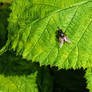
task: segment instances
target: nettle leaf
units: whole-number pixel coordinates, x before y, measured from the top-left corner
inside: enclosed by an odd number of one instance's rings
[[[91,92],[92,92],[92,68],[88,68],[86,72],[85,77],[87,80],[87,87],[90,91]]]
[[[22,76],[18,77],[20,76],[9,76],[5,77],[4,75],[0,75],[0,91],[6,92],[10,91],[11,92],[19,92],[17,91],[22,92],[31,92],[29,91],[34,92],[39,92],[39,91],[37,87],[36,80],[37,73],[35,73],[28,76],[24,76],[26,75]]]
[[[9,47],[15,51],[18,55],[22,55],[24,59],[31,60],[36,62],[40,62],[40,65],[46,65],[57,66],[60,68],[67,68],[65,69],[72,68],[77,68],[84,67],[84,68],[92,66],[92,44],[91,40],[92,34],[91,28],[92,30],[92,1],[90,0],[68,0],[70,1],[64,0],[60,0],[56,1],[50,0],[25,0],[24,1],[20,0],[14,0],[11,7],[12,11],[12,12],[9,19],[8,34],[8,43],[10,43]],[[62,48],[60,48],[59,43],[56,36],[57,28],[58,27],[60,27],[66,34],[72,42],[71,44],[65,43]],[[0,52],[4,51],[5,47],[2,51]]]

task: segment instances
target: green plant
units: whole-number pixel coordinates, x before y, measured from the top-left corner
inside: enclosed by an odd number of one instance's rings
[[[1,77],[0,84],[0,91],[7,92],[18,92],[32,92],[45,92],[49,91],[49,92],[53,91],[53,89],[54,81],[58,81],[58,84],[62,86],[59,87],[63,87],[59,81],[54,78],[58,78],[56,73],[54,72],[63,71],[59,69],[79,69],[83,68],[84,70],[87,69],[85,76],[87,80],[88,87],[92,92],[91,82],[92,84],[91,80],[92,54],[92,44],[91,40],[92,36],[92,0],[56,0],[58,1],[52,0],[8,0],[8,2],[5,1],[7,0],[3,0],[0,2],[5,2],[5,6],[4,7],[0,7],[1,9],[0,15],[4,17],[0,17],[0,36],[1,34],[0,40],[3,44],[0,44],[1,50],[0,50],[1,74],[0,79]],[[59,42],[58,42],[56,37],[57,27],[59,27],[65,32],[72,42],[71,44],[64,44],[62,48],[59,47]],[[71,91],[80,91],[76,89],[72,89],[72,87],[68,86],[66,87]],[[5,69],[4,71],[2,67],[8,62],[10,62],[9,63]],[[67,92],[67,90],[63,88],[57,91],[60,92],[62,91]],[[6,20],[10,10],[12,10],[8,19],[9,23]],[[58,67],[58,71],[53,69],[52,70],[53,66]],[[9,10],[8,7],[6,3],[10,3],[11,5]],[[8,37],[6,37],[7,33],[7,23],[8,25]],[[73,75],[77,76],[76,74],[72,73],[71,73],[73,77]],[[83,92],[84,91],[79,88],[81,92]],[[6,16],[3,16],[5,12]],[[4,59],[4,62],[1,61]],[[77,81],[74,83],[77,84]],[[9,68],[9,72],[7,71]],[[60,74],[62,78],[62,74]],[[19,80],[18,82],[15,80]],[[65,85],[67,84],[65,81]],[[51,75],[56,74],[53,76]],[[9,11],[6,10],[8,9]],[[8,85],[3,85],[6,84]]]

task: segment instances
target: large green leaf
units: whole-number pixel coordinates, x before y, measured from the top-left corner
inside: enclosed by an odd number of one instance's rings
[[[92,44],[91,40],[92,36],[92,30],[91,32],[92,26],[92,1],[90,0],[59,0],[55,1],[51,0],[23,0],[25,1],[19,0],[14,0],[11,7],[12,11],[12,12],[9,19],[8,34],[8,43],[10,43],[9,46],[11,49],[15,50],[18,55],[22,55],[24,59],[40,62],[40,65],[46,65],[50,64],[52,66],[57,66],[60,68],[77,68],[84,67],[84,68],[92,66]],[[59,43],[57,40],[56,36],[57,28],[58,26],[65,32],[72,42],[71,44],[64,44],[62,48],[59,47]],[[0,51],[1,52],[3,52],[7,45]]]

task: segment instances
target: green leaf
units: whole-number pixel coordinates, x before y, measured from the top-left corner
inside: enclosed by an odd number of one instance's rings
[[[40,68],[38,64],[34,63],[24,60],[17,56],[16,56],[12,53],[9,52],[1,56],[0,57],[0,91],[3,92],[41,92],[39,91],[44,92],[52,92],[53,84],[52,86],[53,80],[53,78],[51,76],[47,67]]]
[[[36,72],[32,74],[27,76],[23,75],[25,76],[9,76],[5,77],[4,75],[0,75],[0,91],[3,92],[39,92],[37,87],[36,80],[37,72]]]
[[[85,77],[87,80],[87,87],[90,91],[91,92],[92,92],[92,68],[88,68],[86,72]]]
[[[22,55],[24,59],[40,62],[40,65],[46,65],[57,66],[60,68],[67,68],[65,69],[72,68],[79,68],[84,67],[82,68],[91,67],[92,65],[92,44],[91,40],[92,36],[92,30],[91,32],[92,26],[92,1],[90,0],[60,0],[56,1],[50,0],[38,0],[40,1],[32,0],[23,0],[25,1],[19,0],[14,0],[11,7],[12,12],[9,19],[8,34],[8,42],[10,43],[9,47],[15,51],[18,55]],[[71,44],[65,43],[62,48],[60,48],[59,43],[57,40],[56,35],[58,25],[62,30],[63,30],[72,42]],[[2,49],[1,53],[3,51]]]

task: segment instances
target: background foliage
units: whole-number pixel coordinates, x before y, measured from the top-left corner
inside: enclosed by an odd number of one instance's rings
[[[0,4],[0,49],[1,47],[0,53],[1,55],[4,51],[5,53],[4,54],[0,56],[0,91],[3,92],[57,92],[87,92],[86,85],[86,81],[84,78],[85,70],[86,72],[85,78],[87,79],[87,86],[90,90],[90,92],[92,91],[91,73],[92,51],[91,53],[92,48],[92,44],[91,39],[92,34],[91,30],[92,26],[92,4],[91,0],[69,0],[71,1],[63,0],[58,0],[57,2],[52,0],[46,1],[48,0],[37,0],[39,1],[33,0],[13,0],[13,2],[9,1],[2,0]],[[58,26],[63,29],[72,41],[72,44],[64,44],[63,48],[59,48],[59,44],[57,41],[56,36],[57,26]],[[69,70],[58,70],[59,67],[59,69],[63,68],[65,69],[74,68]],[[49,66],[39,66],[41,65],[51,65]],[[38,63],[32,63],[32,61],[36,62],[40,62]],[[82,67],[84,68],[79,70],[77,68],[80,68]],[[7,25],[8,27],[8,32],[7,29]],[[51,66],[55,66],[56,67],[51,67]],[[87,68],[87,71],[84,69]],[[72,70],[77,69],[76,71]],[[11,3],[11,7],[9,6]],[[68,79],[67,77],[68,74]]]

